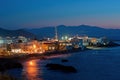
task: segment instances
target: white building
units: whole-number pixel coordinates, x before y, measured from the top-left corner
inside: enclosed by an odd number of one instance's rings
[[[10,37],[6,37],[5,40],[5,44],[9,44],[13,43],[13,39]]]

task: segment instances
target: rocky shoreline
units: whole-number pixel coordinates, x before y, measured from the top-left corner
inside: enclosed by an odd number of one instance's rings
[[[37,54],[39,53],[33,54],[20,55],[10,56],[1,56],[0,59],[0,64],[1,62],[0,67],[0,72],[2,76],[6,71],[7,70],[18,68],[23,68],[23,67],[21,63],[23,61],[29,60],[32,59],[39,59],[43,60],[48,59],[48,57],[52,56],[56,56],[65,55],[71,54],[75,52],[79,52],[83,50],[80,49],[72,49],[74,50],[65,51],[61,51],[47,52],[43,54]],[[106,47],[113,47],[120,46],[119,44],[113,43],[115,44],[112,43],[111,45],[107,46],[96,46],[101,48]],[[59,66],[61,67],[62,66],[63,68],[62,72],[63,71],[65,70],[63,69],[69,66],[58,65],[57,64],[58,68],[58,71],[59,69],[60,71]],[[46,66],[49,67],[50,69],[54,69],[53,68],[52,66],[51,68],[51,64],[50,66]],[[87,49],[87,48],[84,50],[89,50],[91,49]],[[53,67],[54,65],[55,64],[52,64]],[[96,47],[95,45],[94,47]]]
[[[0,61],[1,65],[0,63],[0,71],[1,73],[5,73],[6,70],[18,68],[23,68],[22,64],[18,61],[13,59],[3,58],[1,58]]]
[[[72,50],[58,51],[48,52],[41,54],[38,53],[34,54],[27,54],[23,55],[21,54],[10,56],[11,55],[7,56],[1,56],[0,59],[1,64],[0,65],[0,72],[3,70],[5,70],[1,68],[3,67],[7,69],[10,69],[19,67],[22,68],[22,64],[21,66],[20,62],[26,60],[33,58],[31,59],[36,59],[36,58],[40,59],[44,59],[42,60],[47,59],[48,56],[61,55],[66,54],[70,54],[75,52],[79,52],[83,50],[80,49],[72,49]],[[105,47],[115,47],[120,46],[120,44],[114,43],[109,44],[111,45],[103,46],[89,46],[92,47],[102,48]],[[84,49],[86,50],[90,50],[92,49],[86,48]],[[7,66],[9,67],[6,67]]]
[[[0,58],[0,64],[1,62],[0,67],[0,80],[17,80],[17,78],[15,78],[15,77],[8,74],[7,73],[6,71],[12,69],[23,68],[22,64],[18,61],[13,59],[5,58]]]

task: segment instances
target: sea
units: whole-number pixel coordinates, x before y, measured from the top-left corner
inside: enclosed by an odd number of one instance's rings
[[[7,73],[15,77],[19,79],[17,80],[120,80],[120,47],[113,47],[109,48],[100,48],[91,50],[87,50],[78,52],[65,54],[48,57],[47,59],[43,60],[39,59],[35,59],[27,60],[23,62],[22,61],[23,67],[23,69],[16,69],[8,70]],[[60,64],[67,66],[73,66],[77,71],[77,73],[67,73],[57,70],[49,70],[46,66],[47,63]],[[68,62],[62,62],[63,58],[64,59],[68,60]]]

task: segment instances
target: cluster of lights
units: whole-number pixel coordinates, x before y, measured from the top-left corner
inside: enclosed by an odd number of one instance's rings
[[[62,35],[62,40],[68,40],[68,36],[64,36],[64,38]]]

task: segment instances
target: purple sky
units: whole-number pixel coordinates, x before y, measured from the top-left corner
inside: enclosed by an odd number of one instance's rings
[[[106,28],[120,28],[120,0],[0,0],[0,27],[9,29],[26,28],[37,28],[47,26],[67,25],[71,26],[74,25],[79,25],[84,24],[89,25],[100,26]]]

